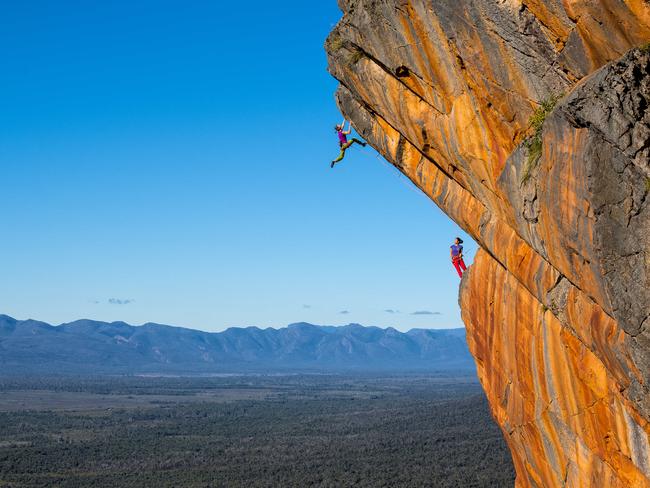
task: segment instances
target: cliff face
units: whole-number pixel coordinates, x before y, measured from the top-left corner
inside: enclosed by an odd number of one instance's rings
[[[460,302],[470,345],[494,415],[510,445],[520,487],[591,486],[650,487],[650,47],[634,48],[650,41],[650,4],[644,0],[435,0],[339,0],[344,16],[326,41],[330,71],[341,83],[336,95],[339,107],[361,135],[479,243],[481,249],[461,283]]]

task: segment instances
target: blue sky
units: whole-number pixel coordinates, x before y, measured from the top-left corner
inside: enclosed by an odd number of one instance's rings
[[[373,150],[356,148],[332,171],[328,163],[338,153],[333,124],[341,119],[332,98],[337,83],[327,74],[323,40],[341,15],[335,2],[189,2],[156,0],[97,2],[48,1],[12,2],[4,6],[0,40],[3,75],[0,79],[0,172],[2,180],[0,259],[0,313],[58,323],[83,318],[168,323],[215,331],[235,325],[281,326],[298,321],[337,325],[351,322],[399,328],[462,326],[457,305],[458,278],[449,262],[449,246],[456,235],[467,236]],[[476,247],[467,240],[466,245],[470,262]]]

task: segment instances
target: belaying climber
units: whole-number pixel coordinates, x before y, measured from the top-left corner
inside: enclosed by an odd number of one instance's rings
[[[454,266],[458,274],[461,279],[463,272],[467,269],[463,259],[463,247],[462,245],[463,241],[461,238],[457,237],[454,244],[450,247],[450,254],[453,266]]]
[[[341,124],[335,126],[335,130],[337,133],[339,141],[339,145],[341,150],[339,155],[336,159],[331,162],[331,168],[333,168],[335,164],[341,161],[345,157],[345,152],[352,144],[356,143],[361,145],[364,147],[368,144],[354,137],[349,141],[347,139],[347,135],[351,134],[351,126],[349,122],[347,131],[344,130],[345,122],[345,118]]]

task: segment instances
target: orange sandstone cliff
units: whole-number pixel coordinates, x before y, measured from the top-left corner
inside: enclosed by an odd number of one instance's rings
[[[326,42],[330,71],[341,83],[336,95],[338,106],[359,133],[479,243],[480,250],[461,283],[460,303],[471,349],[493,413],[511,449],[519,487],[650,487],[650,44],[650,2],[640,0],[338,0],[344,15]]]

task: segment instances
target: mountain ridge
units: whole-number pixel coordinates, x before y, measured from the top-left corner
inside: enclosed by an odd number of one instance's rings
[[[316,325],[303,322],[294,323],[282,328],[232,327],[220,332],[208,332],[177,326],[149,322],[136,327],[121,321],[107,322],[82,319],[57,325],[31,319],[22,321],[0,313],[0,366],[3,374],[78,373],[108,374],[167,373],[201,373],[297,370],[301,371],[378,370],[473,370],[474,366],[466,344],[464,329],[412,329],[403,333],[392,327],[384,328],[354,324],[339,326]]]

